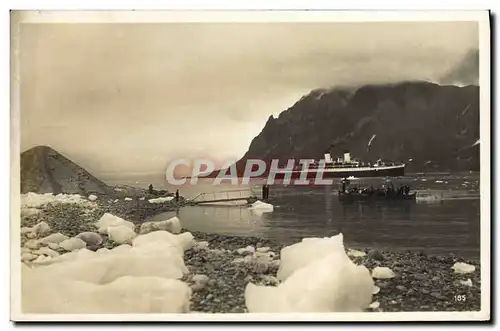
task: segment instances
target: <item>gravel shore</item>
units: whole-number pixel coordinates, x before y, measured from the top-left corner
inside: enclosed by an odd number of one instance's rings
[[[389,312],[412,311],[480,311],[480,264],[476,261],[467,261],[455,256],[430,256],[417,252],[391,252],[356,248],[367,255],[352,258],[355,263],[364,265],[371,270],[377,266],[390,268],[396,275],[391,279],[375,280],[375,284],[380,288],[379,292],[373,295],[373,302],[379,302],[379,307],[368,311],[385,311]],[[185,263],[190,272],[182,279],[191,285],[193,291],[191,311],[217,313],[239,313],[246,312],[244,293],[247,282],[266,285],[277,285],[276,273],[279,266],[279,254],[284,245],[271,241],[253,237],[241,237],[191,232],[197,242],[209,242],[207,247],[196,247],[185,252],[184,257]],[[109,202],[100,200],[90,207],[77,204],[50,204],[45,206],[36,214],[23,216],[21,226],[32,226],[44,220],[51,228],[51,233],[59,232],[70,237],[86,231],[97,231],[93,225],[104,213],[108,212],[139,224],[155,214],[177,208],[174,203],[160,204],[156,205],[140,200],[131,201]],[[274,263],[264,266],[241,262],[246,253],[236,250],[250,246],[275,252]],[[455,274],[452,268],[455,262],[465,262],[475,266],[475,272],[466,274]],[[112,248],[113,244],[103,235],[103,242],[92,249],[103,247]],[[21,246],[29,239],[22,235]],[[472,282],[471,286],[463,285],[469,278]]]
[[[380,308],[366,311],[406,312],[415,311],[480,311],[480,267],[478,261],[467,261],[455,256],[430,256],[417,252],[393,252],[364,249],[365,257],[352,257],[353,261],[372,269],[378,266],[391,268],[395,274],[394,278],[374,281],[381,290],[373,296],[373,302],[380,302]],[[194,310],[209,312],[243,312],[245,308],[243,295],[246,283],[251,282],[268,285],[275,285],[279,282],[275,279],[277,268],[271,268],[264,272],[255,272],[250,266],[231,263],[235,258],[242,257],[234,251],[245,246],[268,247],[275,253],[278,260],[280,251],[284,246],[271,241],[252,237],[239,237],[191,232],[196,239],[208,241],[210,248],[231,251],[224,254],[214,254],[209,251],[191,251],[185,253],[185,262],[192,273],[204,274],[214,281],[194,294],[192,308]],[[477,267],[473,274],[456,274],[451,268],[455,262],[465,262]],[[472,282],[472,287],[459,283],[470,278]]]

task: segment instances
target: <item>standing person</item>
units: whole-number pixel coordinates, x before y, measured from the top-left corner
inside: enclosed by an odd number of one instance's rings
[[[179,189],[177,189],[175,195],[175,201],[178,202],[179,200]]]
[[[262,188],[262,198],[263,200],[267,200],[267,184],[264,184]]]

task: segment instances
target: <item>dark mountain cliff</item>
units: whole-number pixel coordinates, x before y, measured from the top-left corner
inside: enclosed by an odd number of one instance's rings
[[[244,160],[251,158],[257,158],[267,160],[277,158],[283,160],[294,158],[322,158],[325,152],[330,151],[334,158],[341,156],[344,149],[348,149],[356,159],[373,162],[380,158],[406,162],[408,171],[458,171],[479,170],[479,144],[474,145],[479,137],[479,87],[474,85],[463,87],[436,84],[427,82],[404,82],[396,84],[368,85],[357,88],[318,89],[302,98],[290,108],[282,112],[277,118],[270,117],[259,135],[253,139],[248,151],[238,163],[238,168],[242,169]]]
[[[36,193],[52,193],[56,194],[63,193],[73,194],[106,193],[113,193],[113,189],[93,176],[84,169],[80,167],[50,147],[44,146],[38,146],[21,153],[21,193],[35,192]]]

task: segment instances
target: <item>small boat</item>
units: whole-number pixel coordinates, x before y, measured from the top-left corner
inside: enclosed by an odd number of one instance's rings
[[[370,201],[416,201],[416,192],[409,194],[405,195],[405,194],[401,195],[395,194],[386,195],[378,194],[371,194],[359,192],[343,192],[339,191],[339,200],[343,202],[365,201],[369,202]]]
[[[342,180],[342,188],[338,191],[339,201],[344,202],[364,201],[368,202],[375,201],[416,201],[417,192],[411,193],[409,191],[409,186],[406,186],[406,190],[402,188],[397,190],[391,185],[387,188],[384,184],[381,188],[373,189],[374,188],[366,189],[368,188],[361,189],[356,186],[354,187],[350,187],[350,180],[348,178]]]

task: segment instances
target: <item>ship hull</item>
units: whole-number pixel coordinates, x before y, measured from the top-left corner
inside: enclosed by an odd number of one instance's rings
[[[326,179],[355,177],[359,178],[368,177],[393,177],[404,176],[405,172],[405,168],[404,164],[399,166],[377,167],[335,169],[326,169],[322,171],[316,169],[312,169],[301,171],[275,171],[275,179],[283,179],[287,178],[294,179],[305,178],[310,179],[321,178]]]

